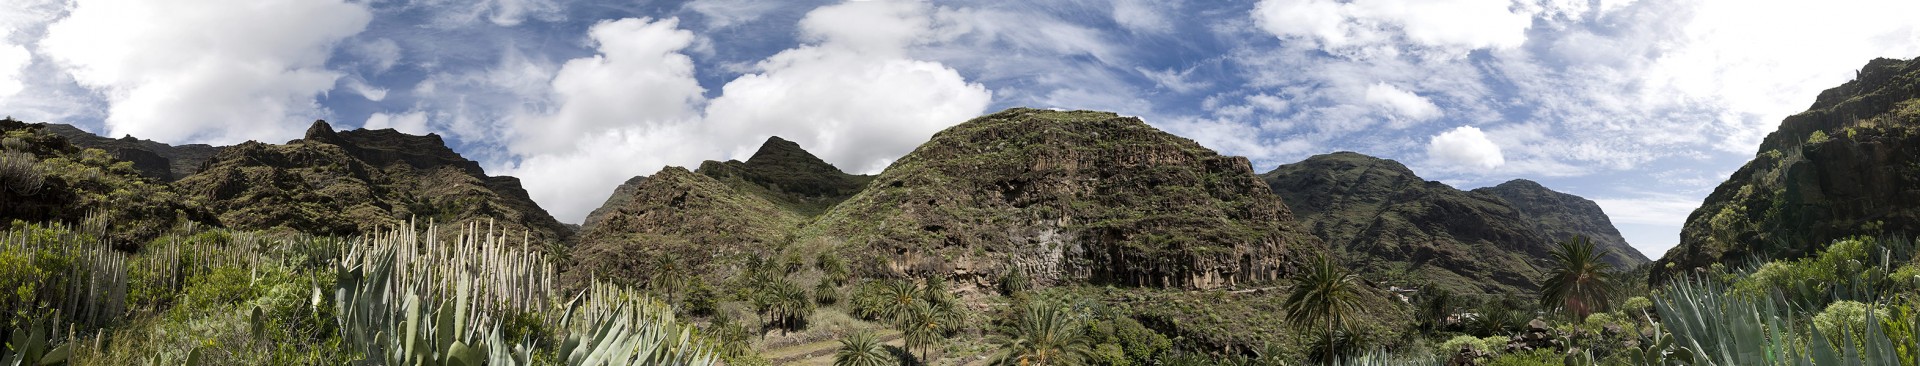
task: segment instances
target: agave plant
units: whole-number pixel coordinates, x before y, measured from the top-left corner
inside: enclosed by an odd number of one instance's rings
[[[692,328],[676,325],[671,307],[635,291],[607,283],[596,283],[587,291],[570,301],[561,327],[570,331],[557,350],[568,366],[686,365],[701,366],[716,364],[717,356],[710,345],[693,333]],[[584,296],[589,302],[580,303]]]

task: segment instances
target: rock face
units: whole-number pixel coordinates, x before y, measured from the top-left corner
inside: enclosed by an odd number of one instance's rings
[[[1553,242],[1566,234],[1590,235],[1596,243],[1618,243],[1615,251],[1634,253],[1593,202],[1547,189],[1529,181],[1516,181],[1475,191],[1462,191],[1438,182],[1425,181],[1399,162],[1348,152],[1314,156],[1298,163],[1283,165],[1262,176],[1271,189],[1290,204],[1303,226],[1363,273],[1385,274],[1398,271],[1457,293],[1531,293],[1540,274],[1535,266],[1545,261]],[[1618,265],[1634,265],[1646,262],[1644,258],[1610,257]],[[1505,196],[1518,197],[1523,203],[1511,203]]]
[[[739,191],[710,177],[675,167],[669,167],[652,176],[628,181],[636,184],[616,206],[602,207],[606,211],[601,220],[585,229],[572,255],[580,264],[568,274],[575,282],[590,277],[639,282],[680,269],[693,270],[674,274],[713,273],[709,265],[767,254],[778,245],[786,243],[788,234],[801,222],[799,216],[759,196]]]
[[[117,159],[131,162],[133,166],[141,175],[163,182],[171,182],[195,173],[222,148],[201,144],[192,144],[175,146],[150,140],[136,139],[130,135],[117,139],[98,136],[70,125],[62,124],[46,124],[43,131],[65,138],[76,147],[100,149],[112,154]]]
[[[1787,117],[1776,131],[1765,137],[1755,157],[1715,189],[1687,219],[1678,245],[1666,253],[1653,273],[1653,281],[1663,281],[1674,272],[1752,258],[1787,259],[1810,255],[1831,241],[1851,235],[1920,232],[1920,60],[1875,59],[1859,70],[1857,79],[1821,93],[1808,111]]]
[[[1545,234],[1548,240],[1556,242],[1579,236],[1588,238],[1598,249],[1605,250],[1608,254],[1601,259],[1619,269],[1649,263],[1650,259],[1627,243],[1597,203],[1575,195],[1554,191],[1530,180],[1517,179],[1492,187],[1481,188],[1472,190],[1502,198],[1528,218],[1536,230]]]
[[[865,186],[872,176],[847,174],[801,148],[798,144],[775,136],[770,138],[745,162],[731,160],[726,162],[708,161],[701,165],[698,172],[746,192],[756,194],[769,201],[805,216],[815,216],[855,194]]]
[[[972,120],[944,130],[879,174],[867,188],[820,216],[803,235],[828,238],[843,243],[841,249],[885,270],[943,272],[961,275],[993,275],[1009,264],[1020,267],[1039,283],[1084,283],[1158,287],[1215,288],[1272,280],[1288,272],[1296,253],[1320,251],[1314,238],[1294,228],[1289,208],[1258,179],[1245,158],[1221,156],[1192,141],[1156,130],[1138,119],[1101,112],[1065,112],[1015,108]]]
[[[568,238],[570,231],[537,206],[514,177],[487,177],[478,164],[448,149],[438,135],[413,136],[386,129],[336,132],[324,121],[316,121],[303,138],[280,145],[251,142],[224,148],[206,163],[206,169],[183,178],[174,184],[182,193],[201,199],[226,226],[244,229],[259,229],[282,226],[313,234],[350,235],[403,224],[409,219],[446,225],[478,223],[511,233],[523,231],[538,242],[557,243]]]

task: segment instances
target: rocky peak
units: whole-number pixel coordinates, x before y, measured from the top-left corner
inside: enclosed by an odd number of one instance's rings
[[[768,139],[746,162],[734,161],[707,161],[700,166],[698,172],[741,190],[757,195],[782,207],[805,216],[816,215],[858,192],[872,177],[847,174],[803,149],[796,143],[775,136]]]
[[[188,194],[200,197],[227,225],[245,229],[285,226],[313,234],[348,235],[404,224],[411,220],[451,225],[478,223],[509,232],[525,231],[531,238],[546,243],[559,243],[571,235],[571,230],[540,209],[514,177],[487,177],[476,162],[465,159],[447,147],[437,135],[415,136],[388,130],[362,130],[335,132],[325,121],[317,121],[308,129],[305,138],[282,145],[250,142],[226,148],[206,164],[206,169],[177,181],[176,186]]]
[[[1159,131],[1138,119],[1105,112],[1044,110],[1015,108],[970,120],[943,131],[886,169],[864,190],[821,216],[808,230],[847,244],[856,255],[896,271],[949,275],[972,281],[1000,273],[1009,265],[1030,273],[1041,283],[1100,283],[1128,286],[1215,288],[1263,282],[1283,276],[1297,252],[1318,252],[1318,243],[1294,228],[1290,211],[1258,179],[1245,158],[1222,156],[1190,140]]]
[[[606,216],[611,214],[631,200],[639,188],[648,178],[647,176],[635,176],[620,184],[603,204],[589,213],[582,224],[580,232],[584,233],[591,231],[604,220]]]
[[[335,144],[343,144],[344,142],[329,124],[323,120],[316,120],[306,131],[302,140]]]

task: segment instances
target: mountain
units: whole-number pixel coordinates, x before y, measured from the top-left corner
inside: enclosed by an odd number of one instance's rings
[[[442,224],[477,224],[508,232],[522,232],[535,241],[553,243],[565,240],[571,232],[534,203],[516,178],[487,176],[477,162],[465,159],[447,147],[438,135],[414,136],[388,129],[335,132],[325,121],[316,121],[302,138],[278,145],[251,141],[221,149],[202,169],[173,183],[182,194],[198,198],[228,227],[247,229],[286,227],[315,235],[351,235],[403,224],[409,219]]]
[[[56,131],[65,125],[45,124],[30,124],[10,119],[0,119],[0,222],[19,220],[30,222],[60,222],[97,233],[112,246],[125,250],[136,249],[169,229],[186,221],[211,222],[212,218],[195,199],[177,194],[165,183],[143,175],[132,163],[117,159],[105,150],[76,146]]]
[[[1588,238],[1597,248],[1607,250],[1607,255],[1601,259],[1619,269],[1651,262],[1649,258],[1626,242],[1624,238],[1597,203],[1575,195],[1554,191],[1530,180],[1516,179],[1491,187],[1478,188],[1473,191],[1492,195],[1504,199],[1530,220],[1536,230],[1545,234],[1548,240],[1557,242],[1577,236]]]
[[[801,217],[759,196],[738,190],[710,177],[677,167],[667,167],[653,176],[628,181],[635,184],[624,199],[609,199],[615,205],[602,208],[604,215],[596,223],[586,226],[573,253],[579,265],[570,275],[575,282],[589,277],[642,280],[673,273],[668,264],[690,271],[677,274],[717,272],[709,264],[743,261],[746,257],[764,255],[787,241],[788,235],[801,221]]]
[[[603,222],[607,216],[612,214],[632,199],[642,183],[646,182],[647,176],[635,176],[620,184],[604,203],[590,212],[585,218],[578,232],[583,233],[590,231]]]
[[[750,192],[804,216],[815,216],[855,194],[871,180],[872,176],[847,174],[803,149],[798,144],[775,136],[770,138],[745,162],[731,160],[726,162],[706,161],[698,168],[698,173],[711,177],[743,191]]]
[[[175,146],[150,140],[137,139],[131,136],[115,139],[95,135],[70,125],[62,124],[47,124],[43,131],[66,138],[73,145],[83,148],[91,148],[104,150],[118,159],[131,162],[134,169],[144,176],[163,182],[169,182],[183,178],[196,172],[222,148],[203,144],[192,144]]]
[[[1184,288],[1217,288],[1270,280],[1286,274],[1297,254],[1320,251],[1313,238],[1294,228],[1291,211],[1254,174],[1246,158],[1222,156],[1190,140],[1157,130],[1138,119],[1103,112],[1042,110],[1015,108],[970,120],[943,131],[881,172],[866,188],[818,217],[800,236],[840,243],[840,251],[870,270],[955,274],[959,277],[998,275],[1007,264],[1019,267],[1040,283],[1081,283]]]
[[[1552,243],[1568,234],[1590,235],[1596,244],[1619,253],[1634,253],[1593,202],[1547,189],[1529,181],[1520,180],[1474,191],[1462,191],[1442,183],[1424,180],[1399,162],[1350,152],[1340,152],[1311,157],[1298,163],[1283,165],[1261,176],[1273,191],[1289,203],[1304,226],[1363,273],[1385,274],[1398,273],[1424,280],[1456,293],[1514,294],[1532,292],[1541,273],[1536,266],[1545,263]],[[1645,258],[1628,255],[1607,258],[1618,266],[1645,263]]]
[[[1788,259],[1810,255],[1831,241],[1853,235],[1920,232],[1920,60],[1875,59],[1860,69],[1855,80],[1822,92],[1808,110],[1785,118],[1778,129],[1763,140],[1754,157],[1715,189],[1687,219],[1678,245],[1668,251],[1656,267],[1652,280],[1661,281],[1673,272],[1723,263],[1741,263],[1753,259]]]

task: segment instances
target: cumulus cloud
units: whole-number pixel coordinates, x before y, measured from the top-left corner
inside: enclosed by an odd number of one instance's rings
[[[334,0],[312,1],[281,0],[165,1],[82,0],[75,4],[69,16],[51,25],[39,46],[42,53],[61,64],[79,84],[104,94],[110,103],[106,123],[111,135],[132,135],[164,141],[228,144],[250,139],[273,140],[297,137],[300,127],[322,114],[314,97],[333,88],[341,73],[324,67],[336,43],[363,30],[372,16],[362,5]]]
[[[1534,14],[1515,7],[1509,0],[1359,0],[1350,2],[1333,0],[1264,0],[1256,5],[1253,15],[1259,27],[1273,35],[1312,42],[1328,52],[1356,58],[1389,57],[1410,53],[1419,53],[1445,57],[1457,57],[1472,49],[1517,47],[1526,41],[1526,29],[1531,26]]]
[[[1457,169],[1477,169],[1488,170],[1496,168],[1506,163],[1499,146],[1490,140],[1480,129],[1470,126],[1464,126],[1438,134],[1431,138],[1427,147],[1427,156],[1436,164]]]
[[[704,90],[693,77],[693,61],[679,51],[690,45],[694,37],[691,32],[678,28],[678,19],[653,20],[630,18],[600,23],[589,29],[589,38],[597,43],[599,55],[567,61],[550,83],[561,106],[550,115],[516,119],[512,127],[515,137],[511,147],[515,153],[536,154],[564,152],[575,148],[576,138],[618,128],[654,126],[684,122],[697,117],[696,109]]]
[[[356,56],[376,74],[385,72],[397,64],[402,56],[402,51],[397,42],[387,38],[380,38],[370,41],[354,43],[347,51]]]
[[[368,129],[385,129],[390,128],[400,132],[417,135],[424,135],[430,133],[427,123],[427,114],[423,111],[414,111],[397,115],[392,115],[385,113],[375,113],[369,116],[361,128]]]
[[[553,109],[534,108],[510,119],[514,134],[507,144],[518,158],[500,169],[521,178],[534,198],[562,221],[578,222],[620,182],[632,176],[650,174],[667,165],[690,166],[709,159],[745,158],[770,134],[798,142],[827,161],[848,171],[870,173],[882,168],[940,130],[983,113],[992,94],[943,64],[909,58],[907,48],[930,38],[930,7],[920,2],[853,2],[815,8],[800,23],[803,38],[809,43],[777,53],[753,65],[750,72],[723,85],[718,97],[707,101],[694,78],[691,59],[684,54],[694,37],[674,20],[626,19],[598,24],[588,31],[600,54],[568,61],[553,75],[547,100]]]
[[[1397,116],[1416,121],[1422,121],[1440,117],[1442,113],[1438,106],[1429,100],[1416,94],[1382,82],[1371,85],[1366,89],[1364,100],[1368,103],[1391,110]]]
[[[847,2],[811,11],[801,22],[803,33],[820,43],[780,52],[757,65],[762,72],[743,76],[722,87],[722,95],[707,108],[707,123],[721,136],[730,140],[759,142],[754,136],[779,135],[796,141],[842,169],[857,172],[876,172],[942,129],[983,113],[992,96],[981,84],[969,83],[955,70],[938,63],[905,58],[906,47],[928,33],[927,5],[916,2],[874,2]],[[738,149],[736,155],[752,152]]]
[[[21,79],[21,74],[31,60],[31,55],[24,46],[11,44],[8,39],[13,30],[0,27],[0,99],[4,99],[21,91],[24,85]]]

